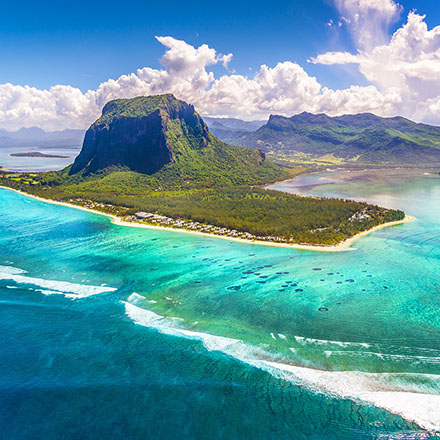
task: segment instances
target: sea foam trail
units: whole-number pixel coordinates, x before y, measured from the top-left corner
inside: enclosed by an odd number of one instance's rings
[[[11,280],[18,284],[23,284],[37,286],[43,289],[37,291],[46,295],[53,294],[60,294],[73,299],[82,298],[103,293],[117,290],[118,289],[106,286],[95,286],[59,281],[36,278],[25,275],[27,272],[21,269],[10,266],[0,266],[0,280]]]
[[[356,346],[358,346],[362,348],[369,348],[371,345],[367,343],[349,342],[340,341],[326,340],[310,338],[308,338],[300,336],[294,336],[295,341],[300,344],[303,345],[309,344],[326,345],[335,345],[343,347]]]
[[[213,335],[179,328],[175,322],[151,311],[134,304],[140,302],[141,296],[136,294],[129,297],[125,305],[126,315],[136,323],[157,330],[162,333],[201,341],[205,348],[210,351],[220,351],[243,362],[264,370],[276,377],[306,388],[314,392],[324,393],[340,398],[347,398],[362,403],[367,403],[399,415],[408,420],[416,423],[424,429],[435,431],[440,430],[440,376],[436,375],[401,373],[369,373],[354,371],[344,371],[334,372],[294,366],[274,361],[267,361],[274,356],[263,349],[247,345],[241,340]]]
[[[25,270],[11,266],[4,266],[0,265],[0,273],[14,275],[28,273]]]

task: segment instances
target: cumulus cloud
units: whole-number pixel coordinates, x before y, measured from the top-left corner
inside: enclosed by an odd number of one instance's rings
[[[304,111],[337,115],[370,111],[383,116],[401,114],[421,121],[440,122],[440,84],[437,79],[440,73],[440,27],[429,30],[422,15],[409,13],[408,20],[388,41],[369,50],[360,48],[355,55],[347,52],[331,52],[318,55],[312,62],[329,65],[355,63],[371,85],[355,86],[340,90],[333,90],[320,84],[316,78],[309,75],[303,67],[290,61],[280,62],[274,66],[262,65],[254,74],[247,76],[226,71],[216,77],[209,67],[216,65],[228,66],[233,54],[222,54],[205,44],[197,47],[169,36],[155,38],[166,48],[160,61],[163,68],[144,67],[133,73],[103,82],[96,90],[82,91],[68,85],[57,85],[47,90],[11,84],[0,84],[0,127],[11,129],[34,125],[47,129],[85,128],[98,117],[104,104],[113,99],[165,93],[172,93],[178,98],[194,104],[197,110],[203,115],[239,117],[247,119],[264,118],[273,113],[289,116]],[[379,11],[385,14],[380,26],[385,26],[399,13],[400,7],[392,0],[336,0],[346,21],[364,27],[365,17],[374,17]]]
[[[396,114],[396,110],[402,103],[401,96],[396,89],[389,90],[384,93],[380,92],[375,86],[368,86],[364,87],[356,86],[351,86],[350,88],[342,90],[333,90],[325,88],[319,101],[319,111],[329,114],[358,113],[371,112],[378,115],[387,116]],[[350,108],[349,112],[343,111]],[[340,110],[335,112],[335,108]]]
[[[34,125],[49,128],[81,128],[90,122],[90,115],[95,114],[99,111],[94,99],[94,92],[82,93],[79,89],[69,86],[57,85],[47,90],[40,90],[33,87],[8,84],[0,84],[0,126],[11,129]]]
[[[78,89],[67,85],[57,85],[47,90],[40,90],[32,87],[7,84],[0,85],[0,127],[14,129],[24,126],[36,125],[46,129],[85,128],[98,117],[104,104],[113,99],[172,92],[178,98],[194,104],[200,113],[213,116],[231,116],[249,118],[265,118],[272,113],[290,115],[303,111],[319,112],[325,111],[333,115],[374,109],[383,114],[393,113],[394,97],[383,95],[373,86],[365,88],[360,87],[334,91],[324,87],[298,64],[288,61],[279,63],[272,67],[264,65],[251,77],[226,73],[216,78],[208,66],[222,64],[226,67],[232,58],[232,54],[223,55],[204,44],[196,48],[183,41],[168,36],[155,38],[167,48],[161,59],[162,69],[142,68],[133,73],[105,81],[95,90],[90,90],[85,93]]]
[[[369,82],[373,84],[385,95],[391,93],[399,93],[402,102],[396,107],[400,113],[418,120],[426,120],[432,122],[439,122],[440,84],[438,80],[440,76],[440,25],[429,30],[425,21],[425,17],[414,12],[410,12],[406,23],[394,33],[387,44],[379,45],[370,50],[359,50],[357,54],[352,54],[345,52],[331,52],[322,54],[312,59],[312,62],[326,65],[355,63],[359,65],[359,70]]]
[[[326,52],[328,53],[321,54],[316,57],[312,58],[310,61],[316,64],[332,65],[339,64],[352,64],[350,63],[358,64],[360,63],[360,59],[359,55],[352,54],[348,52]]]

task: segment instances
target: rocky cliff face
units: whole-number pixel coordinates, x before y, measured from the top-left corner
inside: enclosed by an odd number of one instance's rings
[[[162,95],[112,101],[105,105],[102,115],[87,131],[81,152],[69,170],[69,174],[81,178],[100,174],[107,175],[116,172],[140,173],[151,176],[150,184],[158,188],[205,187],[239,185],[253,185],[288,178],[287,173],[279,167],[266,159],[265,153],[261,150],[240,147],[226,144],[210,133],[207,126],[192,106],[169,95]]]
[[[174,161],[176,156],[183,153],[184,148],[200,149],[209,144],[209,133],[206,125],[195,111],[193,106],[178,100],[171,95],[156,96],[111,101],[104,107],[102,115],[86,132],[82,150],[70,170],[70,174],[81,172],[88,174],[113,166],[126,167],[133,171],[149,174],[155,173],[165,165]]]

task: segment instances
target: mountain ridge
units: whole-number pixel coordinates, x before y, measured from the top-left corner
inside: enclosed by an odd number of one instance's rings
[[[192,184],[216,185],[241,184],[261,184],[273,179],[285,177],[285,173],[277,166],[268,161],[263,150],[227,145],[210,133],[208,127],[192,105],[177,99],[172,94],[166,94],[111,101],[104,106],[101,117],[90,126],[85,135],[83,147],[69,171],[70,176],[80,174],[85,176],[117,167],[151,176],[168,185],[174,182],[179,185]]]
[[[430,164],[434,161],[440,161],[440,127],[415,122],[400,116],[385,118],[380,117],[372,113],[363,113],[333,117],[323,114],[316,114],[304,112],[290,117],[272,114],[265,125],[250,133],[228,133],[228,140],[232,143],[253,148],[262,148],[274,157],[288,159],[303,154],[307,155],[311,158],[316,158],[328,155],[332,155],[343,160],[365,164],[389,164],[393,165],[416,164]]]
[[[13,131],[9,131],[4,129],[0,129],[0,147],[32,147],[36,146],[43,147],[69,147],[81,145],[84,137],[85,130],[73,129],[67,129],[55,131],[46,131],[38,127],[21,127],[20,129]]]
[[[305,197],[266,189],[260,186],[286,179],[303,171],[302,166],[288,170],[267,160],[263,150],[228,145],[215,137],[193,106],[168,94],[111,101],[105,105],[101,117],[91,125],[85,136],[83,146],[73,165],[57,172],[11,174],[7,172],[0,173],[0,179],[4,185],[43,197],[93,209],[97,207],[132,222],[148,222],[150,217],[162,219],[165,225],[181,228],[186,224],[190,230],[216,231],[226,236],[282,243],[334,244],[381,224],[402,220],[405,215],[402,211],[392,210],[349,200]]]
[[[256,130],[266,123],[266,121],[260,121],[256,120],[250,121],[246,121],[235,118],[224,118],[204,117],[204,120],[207,124],[211,133],[220,139],[227,143],[229,143],[239,136],[245,135]]]

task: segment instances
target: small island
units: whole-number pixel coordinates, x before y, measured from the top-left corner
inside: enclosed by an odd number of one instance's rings
[[[8,174],[0,171],[1,185],[47,200],[63,203],[113,216],[115,223],[140,227],[156,227],[202,234],[209,234],[228,239],[243,240],[254,243],[319,249],[333,247],[377,228],[408,221],[403,212],[362,202],[331,198],[305,197],[263,188],[268,184],[292,178],[304,169],[282,167],[269,161],[263,150],[229,145],[221,141],[210,133],[207,126],[192,106],[169,94],[111,101],[105,105],[101,116],[87,131],[82,149],[72,165],[58,172]]]
[[[17,157],[24,157],[43,158],[69,158],[70,156],[55,155],[38,152],[23,152],[19,153],[10,153],[10,156]]]

